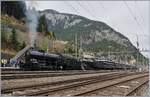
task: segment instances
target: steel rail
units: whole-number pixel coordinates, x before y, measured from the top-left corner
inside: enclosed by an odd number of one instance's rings
[[[124,96],[133,96],[134,93],[137,93],[135,92],[141,88],[141,87],[149,82],[149,80],[147,80],[145,81],[130,91]]]
[[[63,76],[78,75],[89,74],[104,73],[108,73],[106,72],[61,72],[63,73],[59,72],[61,73],[43,73],[39,74],[41,73],[34,74],[36,73],[32,74],[13,74],[5,75],[1,75],[1,80],[11,80],[18,79],[33,78],[37,78],[52,77]]]
[[[26,94],[20,95],[16,95],[19,96],[24,96],[22,95],[31,96],[36,96],[41,95],[39,96],[43,95],[41,96],[46,96],[50,94],[51,93],[57,92],[62,90],[69,89],[77,87],[86,85],[96,83],[105,81],[114,79],[118,78],[132,75],[131,73],[130,75],[128,74],[117,74],[119,75],[107,76],[103,77],[105,78],[91,80],[84,82],[76,83],[69,85],[62,86],[54,88],[43,90],[39,91]],[[133,74],[134,75],[134,72]]]
[[[29,74],[33,73],[31,74],[36,73],[36,74],[39,73],[68,73],[66,72],[73,73],[77,73],[78,72],[83,73],[81,72],[86,73],[86,72],[90,73],[101,72],[99,73],[106,72],[115,72],[118,70],[98,70],[94,71],[90,70],[82,71],[84,70],[80,71],[82,70],[73,70],[59,71],[20,71],[22,70],[18,71],[2,71],[1,69],[1,73],[2,75],[11,74]]]
[[[68,86],[68,84],[63,86],[54,87],[50,89],[41,90],[37,92],[28,93],[27,95],[27,93],[19,95],[15,95],[18,96],[24,96],[22,95],[31,96],[44,95],[46,95],[50,92],[60,91],[61,90],[71,88],[76,87],[80,85],[85,84],[88,82],[90,83],[91,82],[95,80],[96,82],[96,80],[100,80],[101,77],[101,79],[105,76],[105,77],[108,76],[106,77],[114,76],[114,75],[118,76],[119,74],[110,74],[112,75],[109,74],[107,75],[101,76],[99,79],[94,78],[96,79],[89,79],[86,81],[79,81],[72,84],[71,82]],[[48,87],[47,85],[46,87]],[[121,75],[122,74],[120,74],[120,75]]]
[[[73,95],[71,96],[83,96],[89,94],[91,94],[93,92],[98,91],[105,88],[113,86],[119,84],[127,82],[132,80],[137,79],[148,76],[148,74],[144,75],[142,75],[137,77],[126,80],[120,82],[116,82],[110,85],[109,84],[105,86],[95,89],[84,92]]]
[[[90,77],[81,78],[68,80],[62,81],[53,82],[49,83],[44,83],[36,85],[25,86],[21,87],[15,87],[17,88],[13,87],[15,88],[2,89],[1,92],[3,94],[10,93],[14,91],[17,91],[31,88],[41,87],[51,85],[62,84],[71,82],[75,82],[84,80],[95,79],[98,77],[101,77],[109,75],[117,74],[119,73],[113,72],[115,73],[101,75],[98,75]]]

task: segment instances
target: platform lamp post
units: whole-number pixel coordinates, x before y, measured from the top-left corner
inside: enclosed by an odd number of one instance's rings
[[[78,34],[76,34],[75,37],[75,55],[78,60]]]
[[[137,43],[136,41],[137,49],[137,58],[136,63],[138,67],[140,69],[140,66],[138,60],[139,62],[138,58],[139,60],[138,56],[139,58],[138,54],[139,50],[139,45],[138,38],[138,34],[137,36]],[[139,70],[139,71],[140,71],[140,70]]]
[[[144,62],[144,55],[142,58],[142,63],[141,61],[142,65],[142,69],[144,69],[141,71],[144,71],[145,67]],[[141,52],[145,50],[143,48]]]
[[[111,57],[110,53],[111,49],[110,51],[111,47],[109,44],[108,49],[108,60],[110,61],[111,60],[110,55]]]
[[[128,53],[126,51],[125,56],[125,62],[128,66]],[[126,70],[127,70],[127,69],[126,68]]]

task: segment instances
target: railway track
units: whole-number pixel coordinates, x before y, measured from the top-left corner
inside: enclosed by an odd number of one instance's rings
[[[113,72],[115,73],[112,72],[111,74],[107,74],[96,76],[82,78],[67,80],[63,81],[59,81],[50,83],[47,83],[35,85],[28,86],[18,87],[14,88],[16,87],[12,88],[4,89],[2,87],[2,92],[1,90],[2,94],[8,93],[12,93],[14,91],[21,91],[25,89],[39,88],[42,87],[46,86],[50,86],[54,85],[52,86],[64,84],[66,83],[79,82],[87,80],[86,81],[88,80],[95,79],[99,77],[100,77],[100,78],[104,76],[118,74],[118,73]]]
[[[12,70],[8,71],[9,70],[5,71],[1,70],[1,74],[3,75],[12,74],[33,74],[46,73],[68,73],[66,72],[73,73],[78,73],[78,72],[82,73],[83,71],[83,73],[88,72],[89,73],[102,72],[114,72],[117,70],[100,70],[94,71],[96,70],[92,71],[94,70],[85,70],[87,71],[79,70],[72,70],[58,71],[23,71],[19,70],[21,71],[16,70]]]
[[[137,89],[138,91],[138,87],[139,88],[143,85],[147,83],[149,81],[148,78],[148,74],[143,74],[145,75],[142,75],[128,79],[120,81],[117,82],[117,81],[113,83],[105,85],[101,87],[91,90],[75,94],[72,96],[94,96],[98,95],[105,96],[111,96],[113,95],[118,96],[116,95],[121,96],[133,96],[133,95],[136,91]],[[117,90],[122,93],[115,94],[117,91],[115,88],[118,86],[116,85],[120,86],[122,84],[133,81],[133,80],[137,80],[142,78],[147,78],[145,80],[138,85],[131,89],[131,90],[128,88],[130,91],[129,91],[126,93],[124,93],[125,89],[122,88],[123,90]],[[114,92],[110,94],[112,95],[109,95],[110,90],[112,92]],[[107,93],[106,92],[108,93],[104,95],[103,93]],[[123,91],[123,93],[121,92]],[[108,90],[105,90],[106,89]]]
[[[110,80],[108,81],[113,80],[123,77],[127,77],[128,76],[135,75],[135,73],[119,73],[121,74],[117,73],[119,74],[115,73],[117,74],[110,74],[106,76],[106,75],[102,77],[98,78],[98,77],[94,79],[76,82],[75,83],[71,83],[64,85],[51,88],[46,88],[42,90],[40,90],[33,92],[33,91],[29,93],[30,92],[26,93],[24,93],[16,96],[24,96],[22,95],[31,96],[36,96],[41,95],[43,96],[56,94],[61,92],[62,93],[61,91],[65,91],[74,89],[75,88],[84,87],[85,85],[89,85],[95,83],[99,83],[104,82]],[[81,93],[79,94],[74,94],[72,95],[78,96],[82,95]],[[143,76],[143,74],[139,73],[140,74],[136,73],[137,74]]]
[[[149,80],[147,80],[142,83],[138,85],[133,89],[126,94],[125,96],[133,96],[133,95],[137,93],[137,92],[141,87],[149,82]],[[137,95],[135,95],[135,96],[136,96]]]
[[[32,74],[45,73],[64,73],[64,71],[1,71],[2,76],[3,75],[12,74]]]
[[[47,72],[49,71],[43,72],[40,71],[40,72],[35,71],[37,72],[33,72],[29,71],[30,72],[14,72],[13,74],[9,73],[3,74],[1,76],[1,80],[7,80],[18,79],[31,78],[35,78],[50,77],[62,76],[77,75],[88,74],[103,73],[110,72],[110,71],[88,71],[90,72],[84,71],[76,71],[72,72],[66,71],[56,71],[58,72],[51,71]],[[111,73],[112,72],[114,71],[111,71]]]

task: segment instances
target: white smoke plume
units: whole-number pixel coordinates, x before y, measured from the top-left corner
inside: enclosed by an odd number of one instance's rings
[[[39,17],[38,11],[35,10],[37,9],[33,8],[35,7],[29,6],[26,12],[27,21],[28,33],[29,31],[30,45],[33,47],[35,44],[37,35],[37,31],[38,21],[38,15]]]

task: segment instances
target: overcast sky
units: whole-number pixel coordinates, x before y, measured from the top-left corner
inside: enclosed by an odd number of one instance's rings
[[[147,1],[35,1],[34,4],[37,10],[52,9],[58,11],[62,13],[68,13],[80,15],[86,17],[90,19],[104,22],[110,26],[117,31],[128,37],[131,42],[136,46],[137,36],[138,34],[139,44],[139,48],[142,49],[144,48],[149,49],[149,37],[150,39],[149,30],[149,5],[150,3]],[[28,6],[29,4],[29,2],[25,2],[27,3]],[[146,54],[145,54],[146,56],[148,55]]]

